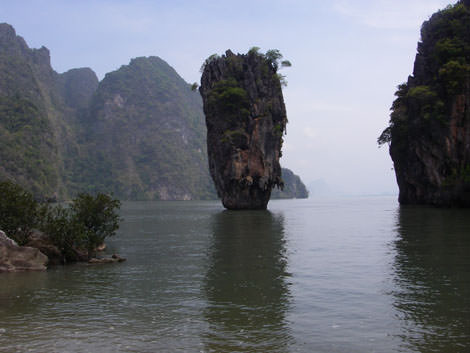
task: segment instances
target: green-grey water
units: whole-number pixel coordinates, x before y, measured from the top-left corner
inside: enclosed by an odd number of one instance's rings
[[[0,352],[470,352],[470,210],[400,207],[394,197],[323,200],[300,200],[270,201],[269,211],[224,211],[218,202],[144,202],[124,203],[122,210],[124,221],[117,236],[108,241],[108,253],[116,252],[127,258],[127,262],[112,265],[90,266],[82,264],[54,268],[44,273],[0,274]]]

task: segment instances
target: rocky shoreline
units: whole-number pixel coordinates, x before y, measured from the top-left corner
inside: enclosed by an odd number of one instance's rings
[[[47,265],[49,260],[47,256],[42,253],[39,249],[27,246],[19,246],[14,240],[10,238],[2,231],[0,231],[0,272],[36,271],[43,271],[47,269]]]
[[[40,232],[34,232],[31,238],[25,246],[20,246],[12,239],[7,236],[4,232],[0,230],[0,273],[12,272],[35,271],[45,271],[48,267],[56,265],[64,264],[63,256],[58,248],[48,241],[47,236]],[[77,256],[74,262],[80,262],[87,263],[91,265],[100,264],[107,264],[127,261],[126,259],[114,253],[111,257],[96,257],[90,258],[83,252],[77,251]],[[96,250],[104,250],[105,246],[103,246]]]

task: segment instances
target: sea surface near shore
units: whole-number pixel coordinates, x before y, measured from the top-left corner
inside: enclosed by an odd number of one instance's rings
[[[347,198],[295,200],[272,200],[267,211],[225,211],[218,202],[126,202],[122,208],[123,222],[117,236],[108,240],[108,253],[118,253],[127,258],[127,262],[98,266],[79,264],[53,268],[45,272],[1,274],[0,279],[0,352],[234,352],[469,352],[470,346],[470,210],[400,207],[395,197],[357,197]]]

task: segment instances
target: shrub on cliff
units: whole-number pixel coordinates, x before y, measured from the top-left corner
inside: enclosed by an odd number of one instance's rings
[[[209,103],[214,107],[219,114],[226,116],[230,119],[237,118],[243,118],[249,115],[249,101],[247,91],[239,86],[235,79],[230,79],[228,80],[222,80],[216,83],[210,93],[208,99]]]
[[[470,77],[470,9],[462,0],[434,14],[430,19],[423,24],[421,31],[421,40],[418,44],[418,52],[413,76],[405,83],[399,86],[391,110],[390,123],[378,139],[379,145],[394,142],[396,146],[400,147],[408,137],[409,129],[415,128],[422,134],[426,133],[431,135],[436,126],[433,122],[438,122],[443,126],[447,126],[452,110],[452,104],[456,96],[464,94]]]

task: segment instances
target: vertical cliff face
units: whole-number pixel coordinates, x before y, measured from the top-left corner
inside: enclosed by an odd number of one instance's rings
[[[389,143],[400,192],[399,201],[403,204],[426,204],[470,207],[470,0],[458,2],[435,14],[422,26],[421,41],[418,46],[413,75],[409,77],[407,82],[399,86],[392,108],[390,125],[379,138],[379,143]]]
[[[99,84],[99,81],[94,71],[89,68],[79,68],[75,69],[72,69],[59,75],[58,82],[59,89],[67,106],[77,110],[83,110],[88,108],[89,103]]]
[[[52,195],[61,191],[60,171],[61,167],[61,150],[57,147],[58,131],[54,127],[53,117],[57,110],[51,103],[53,89],[49,89],[54,81],[55,74],[50,66],[49,52],[46,48],[36,49],[30,49],[22,37],[17,36],[14,28],[3,22],[0,26],[0,179],[9,179],[26,186],[36,195],[43,194]]]
[[[278,65],[275,60],[254,50],[245,55],[234,55],[229,49],[223,57],[213,56],[206,61],[202,74],[200,92],[202,96],[207,128],[207,141],[210,172],[224,207],[231,209],[265,209],[270,198],[272,188],[281,184],[281,170],[279,159],[281,154],[282,138],[287,120],[279,76],[277,72]]]

